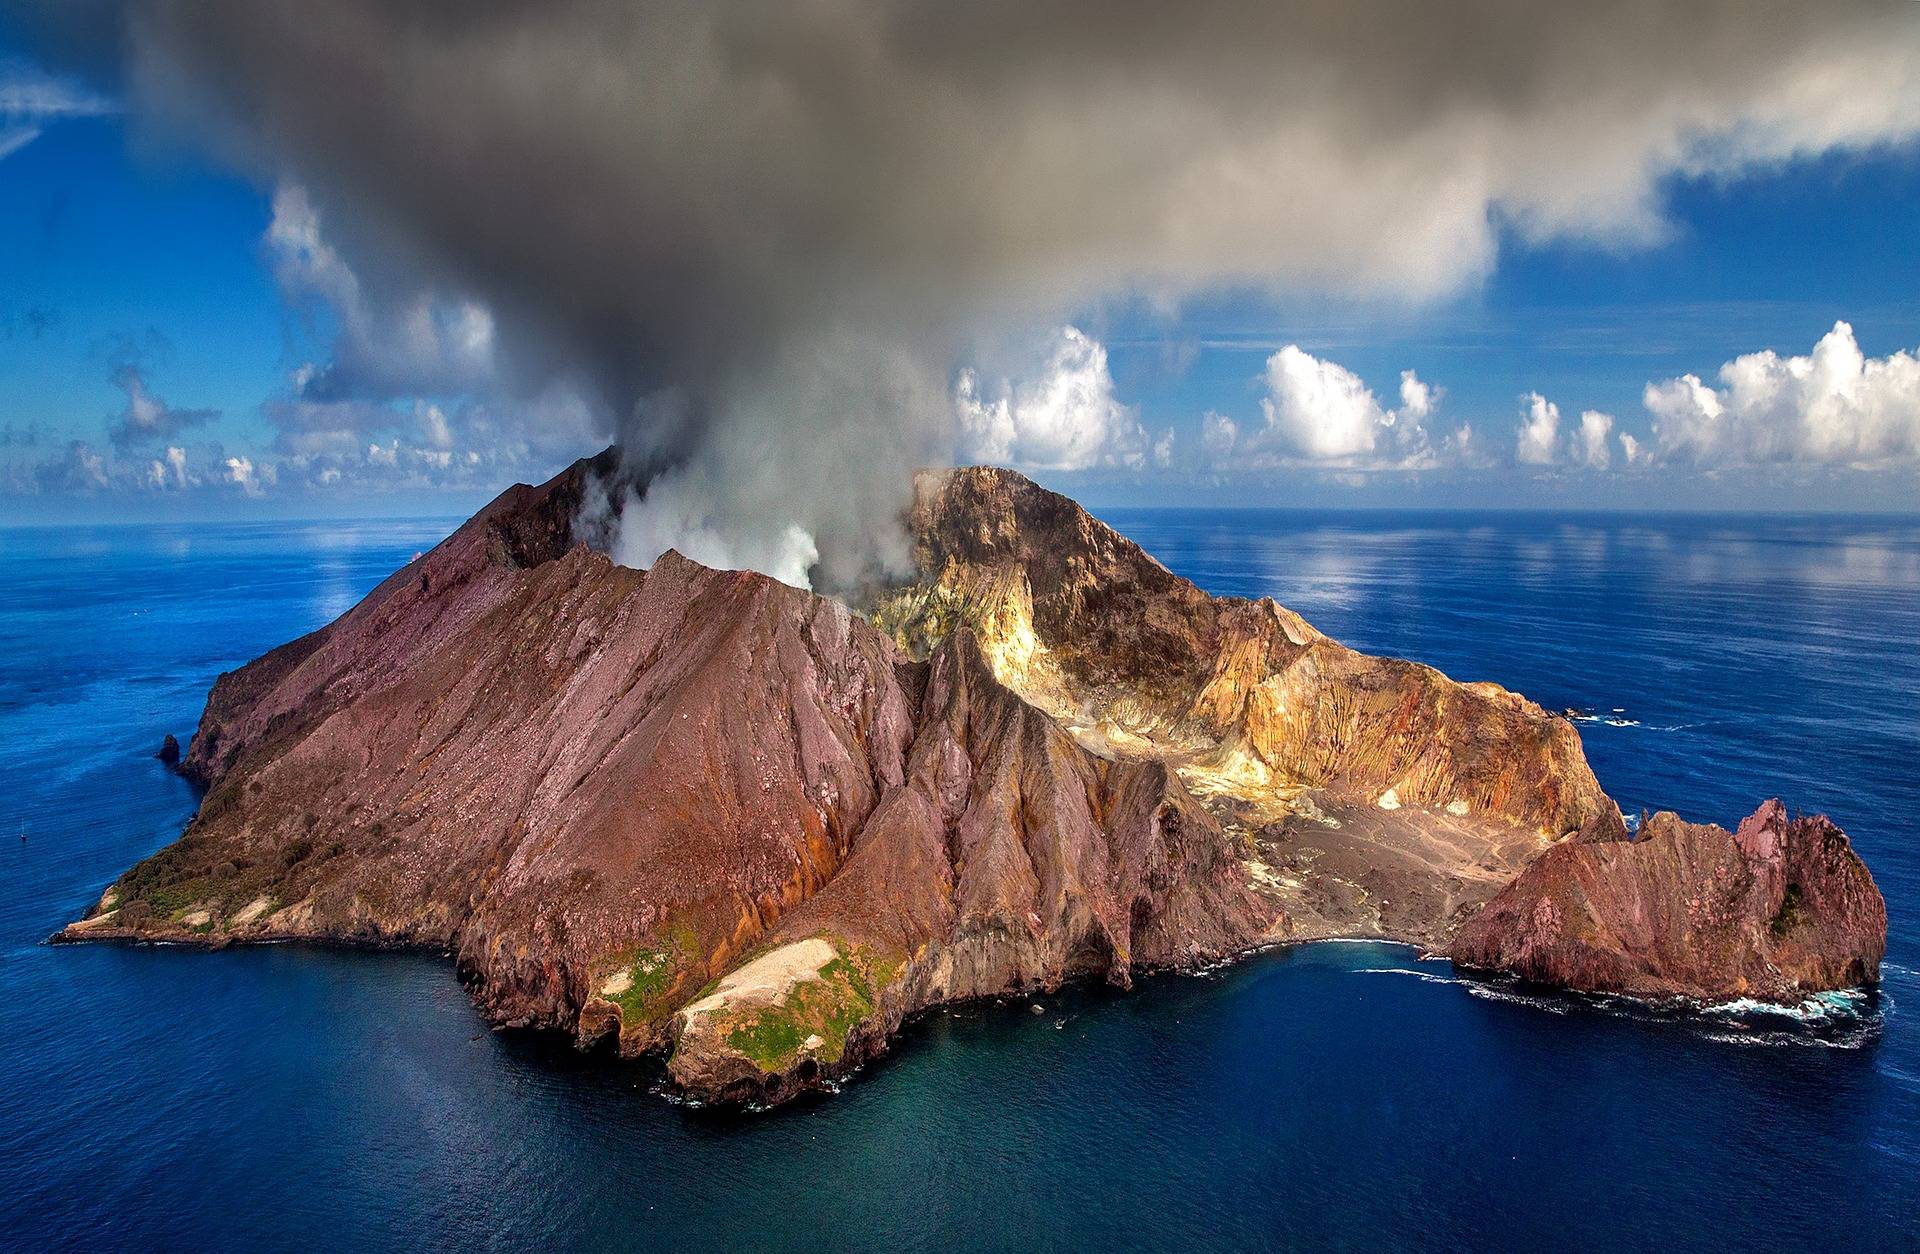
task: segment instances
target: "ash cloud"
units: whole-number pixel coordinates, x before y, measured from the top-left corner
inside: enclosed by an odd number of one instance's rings
[[[1663,237],[1659,186],[1670,175],[1727,175],[1836,148],[1907,142],[1920,126],[1920,7],[1753,3],[1163,3],[930,5],[826,0],[771,6],[161,0],[125,10],[131,81],[146,116],[190,122],[270,184],[303,188],[356,279],[349,299],[363,328],[407,327],[409,309],[484,309],[487,395],[496,406],[569,388],[616,427],[636,486],[617,551],[636,563],[674,535],[790,576],[812,547],[814,577],[839,585],[901,559],[895,526],[912,466],[952,451],[955,366],[1011,377],[991,347],[1115,298],[1173,304],[1196,292],[1230,288],[1424,300],[1460,290],[1489,271],[1503,224],[1530,240],[1570,238],[1629,248]],[[356,352],[351,329],[318,404],[353,395],[353,376],[393,388],[393,355]],[[436,369],[475,364],[440,352]]]

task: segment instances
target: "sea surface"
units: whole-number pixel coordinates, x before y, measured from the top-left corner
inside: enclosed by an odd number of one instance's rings
[[[0,531],[0,1246],[9,1249],[1104,1249],[1920,1249],[1920,520],[1112,511],[1108,519],[1210,592],[1275,597],[1339,640],[1514,687],[1551,708],[1575,710],[1598,777],[1622,805],[1731,823],[1772,794],[1845,826],[1887,897],[1893,927],[1882,989],[1792,1016],[1734,1008],[1687,1016],[1471,982],[1396,946],[1330,943],[1271,953],[1208,975],[1153,977],[1125,996],[1097,990],[937,1012],[911,1025],[893,1054],[831,1094],[762,1115],[687,1109],[657,1095],[658,1068],[583,1058],[549,1037],[486,1030],[443,959],[286,946],[204,953],[178,948],[43,945],[127,865],[174,839],[195,806],[188,787],[150,757],[165,731],[187,738],[215,675],[332,618],[457,521]]]

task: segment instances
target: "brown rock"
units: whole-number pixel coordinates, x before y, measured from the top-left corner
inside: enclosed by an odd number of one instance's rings
[[[1651,816],[1639,840],[1572,841],[1547,851],[1459,932],[1448,952],[1462,966],[1510,972],[1537,981],[1580,990],[1710,1000],[1747,997],[1790,1004],[1813,992],[1877,983],[1887,932],[1886,906],[1869,873],[1841,831],[1823,815],[1790,820],[1783,804],[1772,799],[1730,833],[1715,825],[1686,823],[1669,812]]]

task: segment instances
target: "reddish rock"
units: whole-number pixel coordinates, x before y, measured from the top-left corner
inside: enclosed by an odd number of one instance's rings
[[[1455,937],[1448,953],[1462,966],[1509,972],[1534,981],[1587,991],[1714,1000],[1747,997],[1790,1004],[1813,992],[1877,983],[1888,930],[1884,900],[1844,833],[1823,815],[1790,819],[1781,801],[1768,801],[1730,833],[1715,825],[1686,823],[1669,812],[1652,815],[1636,840],[1575,840],[1544,852]]]
[[[669,552],[646,572],[621,568],[568,538],[587,465],[541,488],[514,488],[336,622],[218,680],[183,767],[210,791],[183,839],[127,873],[66,939],[145,938],[219,943],[296,937],[453,950],[480,1009],[496,1023],[553,1027],[636,1051],[668,1045],[686,1025],[676,1012],[745,961],[800,939],[826,937],[868,981],[859,1016],[816,1049],[829,1063],[785,1057],[765,1074],[678,1060],[689,1085],[730,1096],[783,1095],[875,1052],[904,1015],[935,1001],[1096,977],[1125,985],[1136,967],[1213,960],[1259,942],[1279,914],[1246,888],[1224,833],[1160,764],[1102,761],[991,677],[964,631],[921,664],[844,606],[752,573],[713,571]]]

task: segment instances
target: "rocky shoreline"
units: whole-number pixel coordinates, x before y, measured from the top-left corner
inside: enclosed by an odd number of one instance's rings
[[[539,486],[513,488],[335,622],[219,679],[178,769],[208,791],[183,838],[130,870],[56,939],[232,944],[292,940],[446,951],[491,1023],[566,1031],[580,1046],[665,1054],[672,1082],[703,1100],[773,1102],[833,1082],[883,1051],[906,1017],[935,1005],[1230,961],[1260,948],[1336,935],[1411,942],[1462,964],[1593,990],[1779,999],[1878,978],[1885,904],[1837,827],[1764,809],[1734,834],[1661,816],[1636,841],[1590,771],[1572,723],[1492,684],[1458,684],[1428,667],[1348,651],[1274,603],[1208,597],[1072,503],[1010,472],[980,468],[922,477],[910,521],[919,578],[838,601],[667,554],[645,573],[620,567],[572,538],[591,481],[618,471],[612,451]]]

